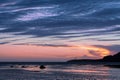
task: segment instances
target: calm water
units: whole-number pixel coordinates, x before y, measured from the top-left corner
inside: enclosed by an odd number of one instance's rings
[[[41,70],[39,69],[39,65],[25,65],[24,64],[25,68],[21,68],[22,65],[15,65],[11,67],[11,65],[1,66],[0,67],[0,80],[120,80],[120,69],[118,68],[112,68],[101,65],[82,65],[71,64],[67,65],[46,65],[47,68],[43,70]]]

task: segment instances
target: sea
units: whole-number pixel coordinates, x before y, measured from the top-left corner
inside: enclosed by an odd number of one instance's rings
[[[80,64],[76,64],[60,63],[48,63],[44,64],[44,66],[47,68],[43,69],[40,69],[40,65],[43,65],[42,63],[36,64],[30,63],[32,64],[24,64],[26,63],[22,64],[23,63],[19,64],[15,63],[16,64],[0,64],[0,80],[120,80],[120,68],[114,68],[100,64],[92,65],[94,64],[83,64],[85,65]]]

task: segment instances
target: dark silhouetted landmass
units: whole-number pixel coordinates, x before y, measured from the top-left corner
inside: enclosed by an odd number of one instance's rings
[[[104,65],[106,66],[114,68],[120,68],[120,65],[115,65],[109,64],[111,65]]]
[[[101,59],[77,59],[66,61],[69,62],[76,62],[74,63],[79,62],[88,62],[86,63],[91,62],[120,62],[120,52],[118,52],[118,53],[114,55],[110,55],[106,56]]]
[[[113,55],[105,56],[102,60],[102,61],[113,62],[120,62],[120,52],[116,54],[112,56]]]

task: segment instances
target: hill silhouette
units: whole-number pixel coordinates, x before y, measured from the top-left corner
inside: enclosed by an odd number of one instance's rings
[[[110,55],[106,56],[101,59],[75,59],[67,61],[68,62],[120,62],[120,52],[118,52],[118,53],[114,55]]]
[[[107,61],[112,62],[120,62],[120,52],[118,52],[118,53],[112,56],[113,55],[105,56],[102,60],[102,61],[106,61],[109,62]]]

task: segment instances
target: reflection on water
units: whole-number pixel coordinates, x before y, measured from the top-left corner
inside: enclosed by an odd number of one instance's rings
[[[17,80],[18,77],[22,76],[22,80],[35,80],[33,79],[37,80],[41,79],[42,80],[119,80],[120,78],[119,73],[120,75],[120,69],[115,68],[111,68],[101,65],[46,65],[47,68],[43,70],[42,70],[38,67],[41,65],[15,65],[11,67],[11,65],[7,66],[0,66],[0,80],[8,80],[10,78],[11,78],[10,80]],[[11,76],[13,77],[10,77]]]
[[[29,65],[28,67],[24,68],[21,69],[32,71],[36,71],[36,72],[40,71],[40,70],[39,66]]]
[[[76,65],[78,66],[75,65],[71,66],[64,66],[64,68],[61,68],[59,65],[58,68],[53,67],[55,68],[52,67],[51,69],[51,67],[46,70],[48,71],[61,71],[70,73],[79,74],[88,74],[101,75],[109,75],[109,71],[111,68],[100,65],[95,66],[97,65]]]

